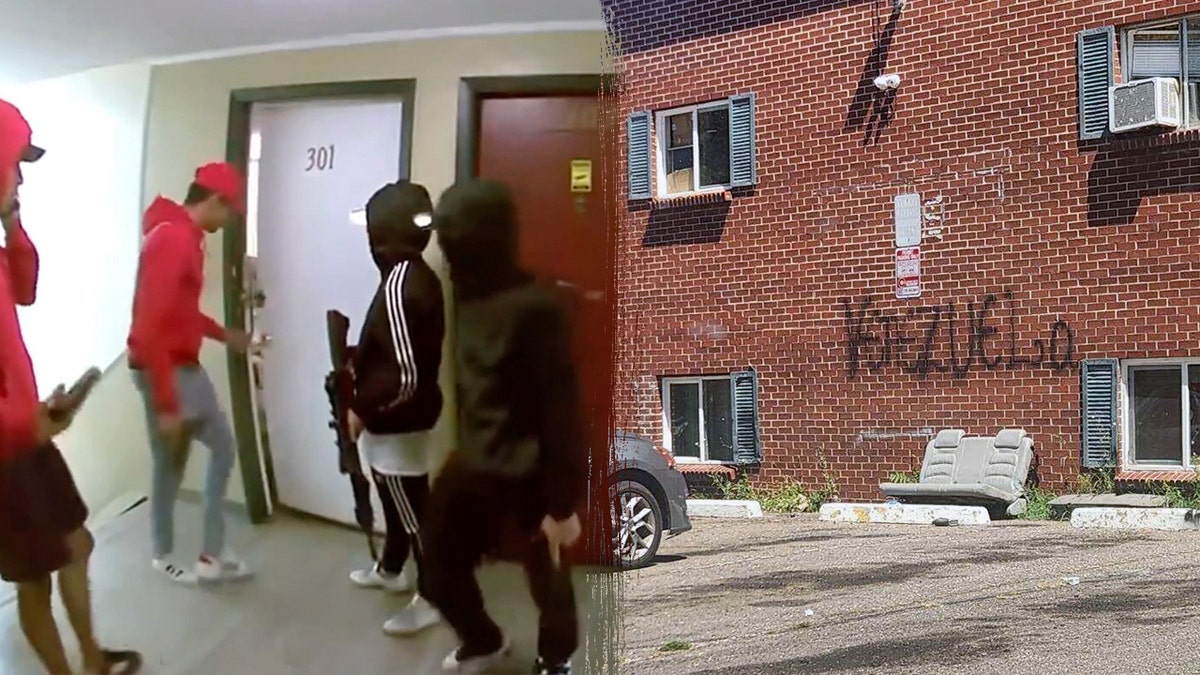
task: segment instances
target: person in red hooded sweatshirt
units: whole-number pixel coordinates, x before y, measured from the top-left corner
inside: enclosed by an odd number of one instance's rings
[[[245,352],[251,343],[243,331],[227,330],[199,309],[204,280],[204,241],[206,234],[215,233],[243,212],[244,179],[233,166],[221,162],[199,167],[182,205],[159,195],[145,212],[143,245],[139,264],[128,345],[130,366],[144,401],[152,456],[151,514],[153,547],[152,568],[174,581],[185,584],[249,576],[249,569],[226,544],[223,502],[236,455],[234,436],[211,381],[198,359],[204,338],[224,342],[228,347]],[[198,562],[191,571],[174,560],[174,508],[192,440],[198,440],[211,451],[204,492],[203,543]]]
[[[30,306],[36,298],[39,256],[20,223],[17,189],[22,181],[20,163],[38,161],[45,151],[32,144],[30,125],[14,106],[0,99],[0,221],[3,225],[4,246],[0,248],[0,577],[16,585],[20,628],[50,675],[63,675],[72,673],[52,611],[52,576],[56,574],[60,596],[81,648],[85,674],[137,673],[143,660],[137,652],[101,649],[93,630],[88,565],[94,542],[84,524],[89,512],[53,439],[68,427],[83,400],[68,395],[59,386],[47,401],[40,401],[32,364],[21,333],[16,305]]]

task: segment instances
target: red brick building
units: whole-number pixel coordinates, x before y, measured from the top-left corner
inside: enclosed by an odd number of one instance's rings
[[[1200,16],[1200,2],[932,0],[603,0],[621,54],[622,188],[619,250],[617,423],[658,440],[680,457],[737,466],[765,484],[796,478],[811,486],[836,478],[842,498],[875,498],[888,473],[918,469],[928,435],[952,426],[980,435],[1023,426],[1035,440],[1037,475],[1045,487],[1068,489],[1086,465],[1116,463],[1128,478],[1190,478],[1191,436],[1200,431]],[[1178,103],[1181,125],[1113,133],[1109,124],[1109,84],[1158,77],[1174,78],[1156,91]]]

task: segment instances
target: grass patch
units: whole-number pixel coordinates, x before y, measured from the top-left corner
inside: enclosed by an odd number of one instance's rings
[[[662,646],[660,647],[658,651],[663,652],[674,652],[690,650],[692,646],[690,643],[680,640],[672,640],[667,642]]]
[[[792,482],[776,488],[764,489],[753,486],[742,477],[733,482],[722,476],[716,476],[713,480],[723,499],[757,501],[764,511],[776,513],[793,513],[808,509],[806,492],[801,484]]]
[[[720,476],[714,477],[714,484],[720,492],[723,499],[757,501],[764,511],[772,513],[794,513],[818,511],[821,505],[835,497],[837,492],[837,481],[831,474],[826,474],[825,483],[815,488],[806,488],[803,484],[793,481],[773,488],[759,488],[752,485],[743,478],[733,481]]]
[[[1027,504],[1026,510],[1017,517],[1023,520],[1039,521],[1052,519],[1052,513],[1049,503],[1059,495],[1039,487],[1034,487],[1026,490],[1025,497]]]
[[[1076,491],[1081,494],[1097,494],[1116,493],[1116,488],[1115,473],[1113,469],[1102,469],[1102,470],[1087,472],[1080,475],[1076,483]]]
[[[1192,484],[1175,484],[1163,483],[1156,486],[1155,492],[1167,499],[1168,508],[1200,509],[1200,488]]]

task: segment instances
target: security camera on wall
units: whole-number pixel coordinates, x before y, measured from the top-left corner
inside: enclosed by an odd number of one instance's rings
[[[880,75],[874,79],[874,83],[877,88],[882,91],[886,91],[890,89],[897,89],[900,83],[900,76],[897,74],[889,74],[885,75]]]

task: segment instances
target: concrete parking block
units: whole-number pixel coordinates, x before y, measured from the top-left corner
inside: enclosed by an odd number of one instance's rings
[[[834,522],[931,525],[935,519],[944,518],[963,526],[989,525],[991,520],[986,508],[971,506],[870,503],[869,503],[828,503],[821,506],[819,520]]]
[[[1127,529],[1179,530],[1193,530],[1200,529],[1200,511],[1180,508],[1130,508],[1108,507],[1075,508],[1071,518],[1072,527],[1080,528]]]
[[[689,517],[730,518],[760,518],[764,516],[759,502],[750,500],[688,499],[687,504],[687,512]]]

